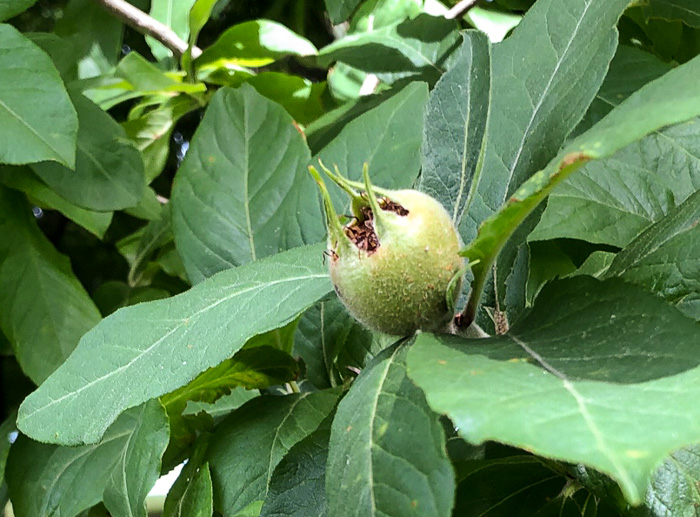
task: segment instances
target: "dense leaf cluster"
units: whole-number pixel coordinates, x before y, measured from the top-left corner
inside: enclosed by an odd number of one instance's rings
[[[481,1],[464,13],[436,0],[288,0],[282,1],[134,0],[132,4],[172,30],[180,48],[157,34],[144,36],[100,0],[0,1],[0,364],[1,378],[0,506],[11,501],[16,516],[147,516],[146,497],[160,475],[185,462],[163,505],[163,516],[624,516],[694,516],[700,506],[700,10],[695,0],[514,0]],[[309,165],[320,160],[358,181],[367,162],[374,183],[386,188],[416,188],[437,197],[453,218],[471,265],[460,297],[458,322],[472,326],[447,335],[385,336],[367,329],[349,316],[333,291],[324,258],[326,228]],[[346,199],[338,188],[330,193],[336,207]]]

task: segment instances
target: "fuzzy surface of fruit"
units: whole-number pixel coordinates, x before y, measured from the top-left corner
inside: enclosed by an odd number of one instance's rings
[[[460,274],[465,262],[458,254],[461,243],[451,218],[442,205],[429,195],[415,190],[392,190],[379,189],[371,185],[366,167],[364,173],[364,185],[351,182],[323,167],[327,175],[351,195],[353,216],[349,223],[342,227],[319,174],[312,168],[312,173],[319,184],[323,196],[329,233],[328,248],[330,276],[338,296],[352,315],[371,329],[393,335],[409,336],[417,330],[436,331],[443,329],[453,316],[455,299],[459,292]]]

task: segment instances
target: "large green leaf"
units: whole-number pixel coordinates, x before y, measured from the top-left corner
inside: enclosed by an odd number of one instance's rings
[[[588,465],[616,479],[630,503],[641,504],[654,471],[674,449],[700,441],[700,410],[696,404],[700,391],[700,370],[697,366],[700,328],[657,297],[621,280],[599,281],[582,276],[547,284],[537,299],[531,312],[503,336],[476,340],[420,334],[408,355],[408,374],[424,390],[429,404],[438,412],[448,414],[463,437],[472,443],[494,440],[523,448],[543,456]]]
[[[187,41],[189,33],[189,18],[190,10],[196,0],[152,0],[149,13],[151,17],[159,21],[173,30],[173,32],[183,40]],[[159,60],[172,56],[172,52],[158,41],[151,37],[146,37],[146,41],[151,49],[154,56]]]
[[[619,276],[628,281],[641,285],[662,296],[684,313],[695,320],[700,320],[700,190],[697,191],[665,217],[651,227],[616,255],[605,275],[607,277]]]
[[[329,515],[361,516],[374,515],[410,515],[416,512],[422,516],[449,516],[453,506],[454,474],[446,453],[444,432],[436,416],[426,404],[424,396],[406,375],[406,347],[395,346],[382,353],[361,373],[339,405],[332,426],[326,475],[326,495]]]
[[[205,50],[195,63],[199,69],[210,68],[224,68],[231,65],[259,67],[269,64],[282,57],[289,55],[309,56],[317,54],[317,49],[310,41],[296,34],[284,26],[276,22],[263,19],[258,19],[238,24],[225,31],[214,44]]]
[[[123,410],[169,392],[187,383],[199,373],[231,356],[252,336],[284,325],[332,289],[325,266],[321,262],[321,246],[296,249],[218,274],[190,290],[175,297],[124,308],[109,316],[83,338],[75,352],[40,388],[25,400],[19,411],[18,426],[23,432],[40,441],[67,444],[95,443]]]
[[[53,209],[58,211],[99,238],[103,237],[112,220],[112,213],[91,211],[80,207],[64,199],[38,178],[29,167],[7,167],[0,168],[0,182],[6,186],[24,192],[29,198],[31,203],[35,204],[45,209]]]
[[[261,258],[298,245],[319,242],[325,234],[320,209],[316,199],[315,187],[306,168],[310,155],[302,136],[285,110],[256,92],[251,86],[243,85],[237,90],[222,88],[214,97],[193,139],[187,155],[175,179],[171,201],[175,242],[191,281],[196,283],[221,270]]]
[[[68,258],[57,251],[36,225],[31,209],[21,194],[0,186],[0,233],[3,237],[0,241],[0,291],[3,295],[0,299],[0,327],[12,344],[15,354],[24,372],[38,385],[66,359],[76,346],[80,337],[100,320],[99,312],[83,287],[73,274]]]
[[[359,32],[346,36],[323,48],[319,54],[320,63],[327,64],[338,61],[367,72],[391,74],[386,77],[391,82],[397,78],[408,76],[415,76],[434,83],[446,69],[448,59],[459,43],[459,34],[454,20],[448,20],[443,17],[422,14],[414,18],[395,24],[364,32]]]
[[[39,177],[62,197],[81,207],[101,211],[117,210],[137,205],[143,196],[146,185],[142,158],[139,152],[126,138],[125,132],[113,118],[96,105],[79,93],[72,93],[71,98],[77,110],[80,124],[75,171],[52,161],[33,164],[32,168]]]
[[[34,4],[37,0],[0,0],[0,22],[10,19],[26,10]]]
[[[512,194],[501,210],[482,223],[476,238],[468,244],[463,253],[472,261],[480,261],[471,268],[474,275],[467,316],[474,315],[484,283],[499,252],[518,226],[557,185],[585,163],[595,159],[606,158],[626,146],[663,127],[686,121],[700,115],[700,91],[696,87],[697,76],[700,71],[700,57],[697,57],[643,87],[614,109],[597,124],[565,146],[546,168],[534,175]]]
[[[212,475],[215,508],[226,517],[233,516],[252,502],[265,499],[274,469],[284,456],[293,446],[315,430],[334,408],[339,394],[339,390],[328,390],[314,393],[295,394],[282,397],[259,397],[248,402],[219,424],[211,440],[207,453]]]
[[[489,107],[491,46],[483,32],[467,31],[464,35],[464,41],[456,57],[453,67],[444,74],[431,93],[426,112],[422,151],[422,166],[420,189],[438,199],[452,215],[453,221],[460,222],[465,211],[471,204],[474,193],[470,188],[479,184],[474,180],[481,157]]]
[[[76,136],[78,132],[78,118],[56,69],[47,55],[10,25],[0,24],[0,69],[4,70],[0,78],[0,162],[14,164],[30,163],[45,160],[53,160],[71,168],[75,163]]]
[[[269,489],[261,512],[260,517],[326,517],[325,484],[325,475],[330,429],[322,426],[292,447],[275,469],[270,480]]]
[[[66,447],[39,443],[22,436],[13,444],[8,461],[8,482],[15,514],[27,516],[60,515],[73,516],[103,500],[112,515],[127,515],[137,517],[147,517],[145,498],[159,476],[161,457],[168,442],[168,429],[165,411],[157,401],[151,401],[125,413],[107,430],[102,441],[96,444],[77,447]]]
[[[294,119],[305,126],[323,114],[323,94],[325,90],[325,83],[315,83],[303,78],[278,72],[263,72],[247,79],[247,83],[252,85],[259,93],[271,100],[283,106]]]
[[[328,166],[336,165],[349,179],[361,181],[363,163],[367,162],[373,183],[385,188],[411,188],[417,179],[420,169],[420,149],[422,138],[422,127],[425,107],[428,99],[428,89],[424,83],[414,82],[405,87],[401,92],[393,96],[349,122],[317,155]],[[348,206],[348,197],[337,188],[330,186],[334,202],[339,207]]]

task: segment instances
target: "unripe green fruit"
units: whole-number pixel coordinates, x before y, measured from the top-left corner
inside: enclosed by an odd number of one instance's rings
[[[410,335],[417,330],[438,331],[452,318],[455,299],[459,292],[460,273],[464,265],[463,259],[459,256],[460,240],[450,216],[439,202],[427,194],[413,190],[392,191],[377,189],[381,195],[376,197],[365,170],[364,194],[357,194],[351,189],[357,185],[323,168],[329,176],[352,195],[354,218],[347,226],[341,227],[322,183],[329,233],[330,275],[338,296],[352,315],[373,330],[395,335]],[[312,170],[318,182],[321,177]],[[448,287],[454,282],[448,296]]]

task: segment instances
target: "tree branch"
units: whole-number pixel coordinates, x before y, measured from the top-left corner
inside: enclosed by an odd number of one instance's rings
[[[126,24],[142,34],[151,36],[157,40],[173,52],[178,59],[187,51],[188,44],[177,35],[172,29],[130,4],[124,0],[95,0],[111,13]],[[196,46],[192,48],[192,57],[196,58],[203,52]]]
[[[444,16],[447,19],[454,19],[462,16],[468,12],[472,8],[477,4],[478,0],[461,0],[450,9]]]

